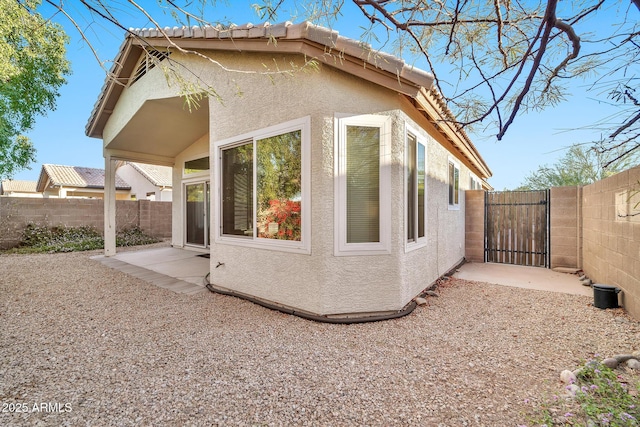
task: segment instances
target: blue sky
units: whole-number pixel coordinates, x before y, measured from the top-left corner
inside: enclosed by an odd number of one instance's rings
[[[473,141],[493,172],[493,177],[488,182],[497,190],[512,189],[521,184],[525,176],[542,164],[551,164],[564,153],[564,149],[573,143],[589,141],[599,138],[599,132],[594,130],[572,131],[567,130],[585,127],[606,115],[610,108],[597,102],[585,92],[583,85],[577,83],[572,89],[574,95],[557,107],[518,118],[501,142],[490,135],[469,134]],[[68,78],[68,83],[61,89],[56,110],[38,119],[33,130],[27,134],[35,144],[37,151],[37,161],[31,169],[15,174],[14,179],[37,180],[43,163],[104,168],[101,140],[86,137],[84,133],[85,126],[105,79],[105,73],[88,46],[65,18],[45,5],[40,10],[42,14],[62,24],[72,37],[66,54],[72,65],[73,74]],[[92,22],[87,12],[74,2],[65,2],[66,7],[89,36],[102,61],[113,60],[124,38],[122,31],[99,21]],[[239,24],[248,22],[257,23],[261,21],[250,5],[256,1],[233,0],[233,2],[215,2],[215,16],[206,15],[210,21],[227,20]],[[343,15],[333,27],[342,35],[358,39],[362,33],[360,26],[366,25],[357,9],[347,0],[343,9]],[[129,14],[123,11],[120,18],[127,27],[151,27],[147,19],[140,15]],[[175,26],[175,22],[158,9],[154,1],[139,2],[151,11],[153,16],[164,25]],[[290,13],[294,22],[299,22],[297,10]],[[421,68],[427,68],[418,60],[415,65]],[[279,22],[286,20],[281,13]],[[106,69],[112,64],[105,62]],[[116,8],[123,10],[114,2]]]

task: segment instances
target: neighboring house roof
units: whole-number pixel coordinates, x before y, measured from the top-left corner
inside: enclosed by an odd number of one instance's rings
[[[208,26],[155,29],[130,29],[128,34],[116,57],[86,126],[86,134],[91,137],[102,138],[102,132],[124,88],[138,77],[137,67],[144,48],[155,47],[169,47],[174,44],[184,49],[207,49],[212,50],[287,53],[300,54],[395,91],[410,98],[415,108],[425,115],[460,154],[468,160],[482,178],[490,178],[491,172],[466,133],[457,122],[438,91],[432,87],[433,79],[432,74],[409,65],[395,56],[374,50],[366,43],[341,36],[336,31],[306,22],[295,24],[288,22],[272,25],[268,23],[257,25],[248,24],[226,28]]]
[[[154,165],[142,163],[128,162],[131,166],[148,180],[155,186],[160,187],[172,187],[172,167]]]
[[[45,192],[48,182],[50,186],[61,187],[90,188],[97,189],[104,189],[105,173],[103,169],[74,166],[70,166],[47,164],[43,164],[37,185],[37,192]],[[132,187],[116,174],[116,190],[128,190]]]
[[[0,186],[1,188],[0,194],[15,193],[37,193],[37,181],[15,180],[3,180]]]

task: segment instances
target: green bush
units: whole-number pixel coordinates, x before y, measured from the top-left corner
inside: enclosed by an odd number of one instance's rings
[[[104,241],[101,235],[95,228],[87,226],[75,227],[66,227],[62,226],[50,227],[28,224],[23,231],[19,246],[9,251],[15,253],[43,253],[66,252],[82,251],[100,249],[104,248]],[[116,241],[116,246],[127,246],[144,245],[158,242],[160,240],[145,234],[138,226],[117,232]]]
[[[597,427],[601,426],[614,427],[640,427],[640,405],[638,401],[638,396],[640,392],[640,379],[637,374],[623,375],[603,365],[598,358],[585,363],[579,370],[575,383],[566,387],[577,386],[574,398],[565,399],[555,395],[553,402],[546,401],[535,411],[536,415],[531,418],[531,423],[527,426],[576,426]]]
[[[148,235],[143,232],[140,228],[136,226],[122,231],[116,234],[116,246],[130,246],[143,245],[155,243],[159,242],[160,240],[154,237]]]

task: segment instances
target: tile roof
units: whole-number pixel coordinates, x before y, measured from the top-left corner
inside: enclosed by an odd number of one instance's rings
[[[256,25],[249,23],[227,27],[218,26],[168,27],[161,29],[154,28],[130,29],[131,33],[144,38],[199,39],[225,39],[236,41],[243,39],[264,39],[276,45],[275,39],[282,40],[296,40],[303,39],[320,44],[326,48],[328,53],[333,49],[337,55],[350,55],[379,69],[390,72],[419,86],[430,88],[434,79],[433,74],[407,64],[404,60],[388,53],[374,50],[369,44],[342,36],[336,31],[307,21],[296,24],[289,21],[272,25],[268,22]]]
[[[432,74],[407,64],[402,59],[390,54],[372,49],[367,43],[342,36],[336,31],[307,22],[295,24],[288,21],[276,24],[266,23],[254,25],[250,23],[238,26],[232,25],[227,28],[219,26],[167,27],[161,29],[153,28],[131,28],[115,59],[85,128],[86,134],[91,137],[101,137],[105,118],[100,117],[106,111],[110,111],[123,89],[131,78],[135,78],[135,67],[140,54],[134,55],[136,61],[128,64],[127,60],[136,44],[142,43],[145,47],[166,44],[170,40],[178,45],[194,42],[202,49],[243,51],[286,52],[303,54],[324,63],[353,73],[355,69],[359,73],[374,70],[378,84],[383,81],[395,90],[414,96],[422,88],[431,88],[434,78]],[[377,79],[384,74],[387,78]]]
[[[4,194],[10,192],[33,193],[37,193],[37,181],[15,180],[2,180],[1,187],[2,191],[0,194]]]
[[[93,188],[104,189],[105,173],[103,169],[74,166],[70,166],[47,164],[43,164],[42,170],[38,184],[39,191],[44,191],[44,187],[46,183],[46,177],[50,180],[52,185],[57,186],[85,188]],[[116,174],[116,190],[127,190],[131,188],[130,185]]]
[[[161,166],[142,163],[128,162],[128,163],[154,185],[160,187],[172,187],[172,168],[167,166]]]
[[[439,91],[433,85],[433,74],[406,64],[404,60],[393,55],[372,49],[368,44],[339,35],[337,31],[307,22],[295,24],[288,22],[274,24],[266,23],[254,25],[250,23],[238,26],[223,27],[203,26],[130,29],[115,59],[85,127],[86,136],[101,138],[104,127],[127,84],[135,80],[139,59],[144,49],[177,46],[184,49],[203,50],[219,50],[245,52],[272,52],[298,54],[391,89],[412,99],[417,109],[475,166],[482,177],[491,177],[491,171],[462,127],[458,124]]]

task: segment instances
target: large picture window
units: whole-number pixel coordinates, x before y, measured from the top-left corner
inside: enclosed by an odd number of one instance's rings
[[[417,138],[416,133],[412,131],[408,131],[406,135],[405,160],[405,181],[406,197],[406,238],[407,248],[416,247],[426,243],[426,148],[424,142]]]
[[[258,237],[272,239],[300,241],[302,232],[301,219],[302,180],[301,131],[298,130],[258,140],[256,144],[257,148],[256,158],[257,168],[257,217]]]
[[[220,151],[220,193],[221,205],[219,217],[221,232],[217,240],[227,243],[262,246],[271,246],[285,250],[309,252],[310,209],[309,202],[309,119],[305,118],[239,137],[237,142],[222,141],[216,145]]]
[[[356,255],[390,253],[390,248],[390,169],[389,161],[390,143],[390,118],[383,116],[366,115],[353,117],[337,118],[336,123],[337,142],[336,147],[336,255]]]

